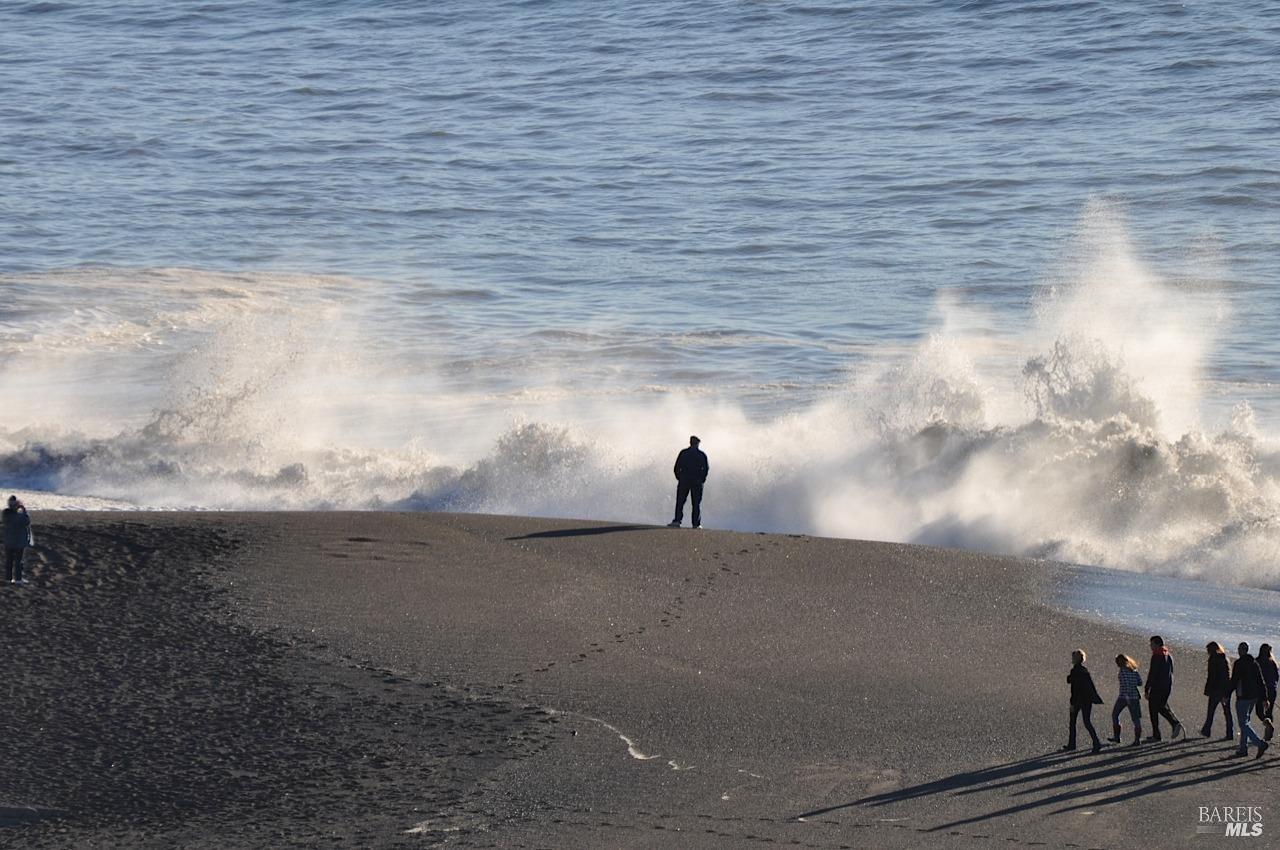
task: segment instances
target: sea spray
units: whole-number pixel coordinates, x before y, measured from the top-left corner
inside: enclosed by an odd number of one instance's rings
[[[338,278],[164,270],[83,270],[22,280],[24,296],[39,307],[5,323],[0,391],[13,400],[0,431],[0,473],[5,485],[156,507],[413,509],[490,512],[660,522],[668,517],[674,488],[670,461],[691,432],[700,434],[711,459],[705,521],[715,527],[897,540],[1066,560],[1272,587],[1280,586],[1280,452],[1242,402],[1228,423],[1204,423],[1203,378],[1227,317],[1213,285],[1166,285],[1137,260],[1113,209],[1093,206],[1018,330],[999,333],[981,310],[953,295],[939,296],[935,332],[915,345],[862,359],[844,382],[816,401],[789,407],[783,392],[772,416],[752,415],[726,391],[699,384],[582,383],[572,372],[558,376],[534,355],[548,340],[488,339],[489,352],[465,357],[436,338],[387,338],[377,285]],[[556,338],[554,346],[599,345],[605,330]],[[645,343],[632,332],[619,347],[625,357]],[[487,382],[484,357],[499,365],[503,379]],[[698,343],[683,337],[684,355],[697,361]],[[526,344],[524,375],[509,365]]]

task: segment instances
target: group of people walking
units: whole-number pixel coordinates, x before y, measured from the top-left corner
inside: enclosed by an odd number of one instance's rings
[[[1239,643],[1237,660],[1230,664],[1222,645],[1211,641],[1207,646],[1207,673],[1204,693],[1208,699],[1207,716],[1199,734],[1211,738],[1214,718],[1220,707],[1225,720],[1225,740],[1236,740],[1235,726],[1239,726],[1239,744],[1233,756],[1246,757],[1251,742],[1256,748],[1256,759],[1264,755],[1274,734],[1274,712],[1279,674],[1270,644],[1261,644],[1256,658],[1250,654],[1248,643]],[[1119,744],[1121,740],[1121,717],[1127,711],[1132,720],[1134,736],[1131,746],[1162,740],[1160,718],[1169,722],[1171,739],[1185,737],[1184,727],[1168,705],[1173,683],[1173,657],[1160,635],[1150,637],[1151,658],[1145,684],[1133,657],[1122,654],[1116,656],[1119,693],[1113,706],[1111,743]],[[1067,679],[1070,689],[1071,714],[1068,743],[1062,750],[1071,751],[1076,748],[1078,717],[1091,737],[1095,754],[1103,747],[1091,721],[1092,706],[1104,703],[1085,664],[1086,656],[1084,649],[1072,652],[1073,665]],[[1143,740],[1141,700],[1144,695],[1147,699],[1152,735]],[[1251,720],[1255,713],[1266,730],[1261,737],[1252,727]],[[1234,723],[1231,703],[1235,699]]]

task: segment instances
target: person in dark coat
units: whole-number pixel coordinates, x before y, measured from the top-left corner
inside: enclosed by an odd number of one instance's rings
[[[1099,694],[1088,670],[1084,665],[1086,654],[1083,650],[1074,650],[1072,654],[1073,667],[1066,678],[1071,691],[1070,702],[1071,709],[1068,744],[1063,747],[1063,751],[1073,751],[1076,747],[1077,717],[1082,716],[1085,729],[1090,734],[1093,744],[1092,750],[1095,754],[1103,748],[1091,721],[1091,713],[1093,705],[1102,704],[1103,700]]]
[[[1208,654],[1206,683],[1204,689],[1204,695],[1208,698],[1207,715],[1200,734],[1204,737],[1211,737],[1213,720],[1218,708],[1222,709],[1226,725],[1225,741],[1234,739],[1234,723],[1231,711],[1231,692],[1229,663],[1222,646],[1215,641],[1207,644],[1206,649]]]
[[[1249,652],[1249,645],[1243,642],[1238,645],[1238,657],[1233,665],[1230,682],[1236,697],[1236,708],[1237,720],[1240,730],[1240,744],[1234,756],[1247,756],[1249,741],[1253,741],[1257,747],[1256,758],[1261,758],[1269,747],[1268,743],[1259,737],[1251,725],[1251,717],[1257,699],[1266,699],[1266,686],[1258,663]]]
[[[1158,718],[1163,717],[1171,724],[1171,738],[1176,739],[1183,734],[1183,726],[1167,704],[1173,687],[1173,659],[1161,636],[1155,634],[1149,641],[1152,653],[1145,689],[1152,726],[1152,734],[1148,741],[1157,742],[1162,740]]]
[[[31,526],[30,519],[25,507],[15,496],[10,495],[7,506],[0,514],[0,522],[2,520],[5,555],[5,581],[18,585],[25,585],[26,581],[23,575],[23,559],[24,551],[31,543]]]
[[[1277,684],[1280,679],[1280,671],[1274,658],[1271,645],[1265,643],[1260,646],[1257,658],[1266,689],[1266,705],[1264,710],[1261,700],[1258,704],[1261,719],[1265,726],[1264,740],[1270,742],[1274,734],[1274,712],[1277,695]]]
[[[684,504],[687,498],[691,498],[692,506],[692,527],[696,529],[701,527],[701,513],[700,508],[704,484],[708,476],[709,466],[707,456],[699,449],[700,439],[692,435],[689,439],[689,447],[682,450],[677,456],[673,471],[678,482],[674,518],[668,527],[680,527],[683,519]]]

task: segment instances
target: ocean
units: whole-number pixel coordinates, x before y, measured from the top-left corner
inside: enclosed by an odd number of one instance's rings
[[[456,510],[660,522],[671,516],[673,456],[695,432],[711,459],[704,522],[715,527],[912,541],[1280,589],[1280,344],[1274,331],[1280,263],[1280,90],[1274,82],[1280,19],[1262,2],[697,2],[146,2],[84,0],[0,4],[0,484],[49,507]]]

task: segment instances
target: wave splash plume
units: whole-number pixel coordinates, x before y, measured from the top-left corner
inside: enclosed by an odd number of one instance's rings
[[[44,491],[50,505],[77,495],[152,507],[413,509],[512,513],[661,522],[671,509],[670,461],[689,433],[699,433],[712,460],[706,522],[722,527],[896,540],[1033,556],[1280,588],[1280,451],[1242,398],[1224,422],[1208,422],[1204,395],[1228,317],[1211,275],[1171,285],[1140,264],[1113,209],[1096,204],[1018,330],[998,329],[975,305],[940,297],[935,333],[908,350],[886,351],[818,402],[792,410],[781,390],[772,417],[752,417],[726,393],[706,385],[574,387],[573,375],[551,374],[527,357],[532,391],[510,392],[483,372],[490,341],[443,346],[433,334],[387,338],[379,285],[342,278],[201,272],[181,269],[83,270],[11,279],[17,306],[0,320],[0,345],[7,356],[0,389],[12,401],[0,432],[0,478],[7,487]],[[461,309],[444,288],[413,295],[431,310]]]

